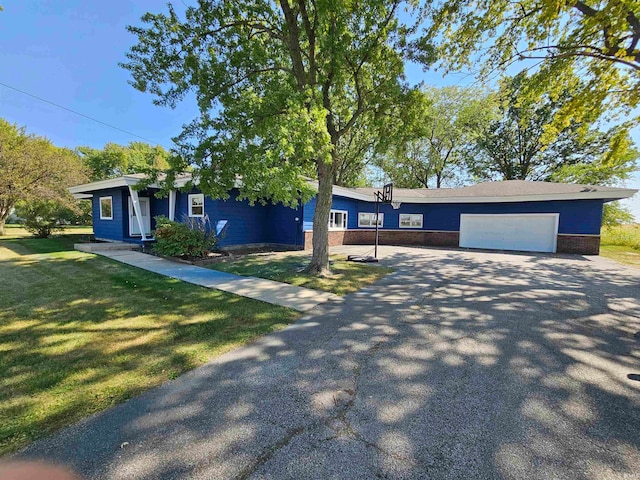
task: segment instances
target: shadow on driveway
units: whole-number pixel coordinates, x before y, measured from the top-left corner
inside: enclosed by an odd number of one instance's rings
[[[578,479],[637,478],[640,461],[640,381],[640,273],[578,258],[381,247],[382,256],[397,272],[338,304],[321,306],[289,328],[229,354],[144,395],[91,418],[25,450],[21,457],[44,458],[68,464],[90,478],[431,478]]]

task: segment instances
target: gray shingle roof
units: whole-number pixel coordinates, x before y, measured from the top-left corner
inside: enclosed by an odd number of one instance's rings
[[[620,194],[627,196],[629,189],[602,186],[541,182],[517,180],[506,180],[508,181],[485,182],[470,186],[455,188],[427,189],[410,189],[394,188],[393,194],[395,199],[399,200],[413,198],[434,198],[495,197],[509,197],[563,195],[600,192],[605,194],[610,192],[613,198]],[[350,190],[367,195],[373,195],[380,188],[355,188]]]

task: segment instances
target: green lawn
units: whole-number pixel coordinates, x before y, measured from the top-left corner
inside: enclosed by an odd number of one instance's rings
[[[218,291],[203,288],[143,271],[94,255],[73,251],[73,242],[83,235],[67,235],[44,240],[25,237],[17,228],[11,227],[8,237],[0,237],[0,359],[0,454],[9,453],[88,415],[106,408],[162,383],[222,353],[264,334],[281,328],[295,320],[299,315],[290,310]]]
[[[616,227],[603,227],[601,234],[601,244],[600,255],[610,258],[621,263],[633,266],[640,267],[640,223],[633,225],[623,225]]]
[[[56,232],[56,237],[62,237],[68,235],[78,235],[75,239],[81,240],[80,235],[88,237],[94,232],[91,226],[67,226],[63,232]],[[32,235],[24,229],[20,224],[7,224],[5,227],[5,236],[0,237],[0,240],[3,240],[15,238],[22,238],[30,236]]]
[[[339,295],[343,295],[357,291],[383,277],[394,270],[377,265],[348,262],[343,257],[331,256],[331,276],[322,278],[310,275],[303,271],[310,259],[310,254],[305,252],[280,252],[282,253],[248,255],[232,261],[213,264],[209,268],[245,276],[253,276],[282,282],[313,289],[331,292]]]

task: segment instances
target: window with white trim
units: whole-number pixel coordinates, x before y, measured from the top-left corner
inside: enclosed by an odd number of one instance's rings
[[[113,220],[113,207],[112,196],[105,197],[99,197],[100,219],[103,220]]]
[[[358,219],[358,227],[375,227],[376,215],[375,213],[365,212],[359,212]],[[379,212],[378,217],[378,226],[382,228],[384,221],[384,214]]]
[[[347,230],[347,220],[348,212],[339,210],[331,210],[330,213],[329,226],[329,230]]]
[[[399,214],[399,228],[423,228],[423,214]]]
[[[204,194],[188,194],[189,213],[189,217],[204,217]]]

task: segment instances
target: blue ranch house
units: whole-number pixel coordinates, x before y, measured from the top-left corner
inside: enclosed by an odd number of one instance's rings
[[[392,245],[425,245],[540,252],[558,252],[597,255],[599,251],[603,203],[631,197],[637,190],[609,187],[510,180],[482,183],[468,187],[435,189],[394,189],[394,205],[381,204],[378,221],[380,243]],[[162,215],[179,221],[189,217],[209,217],[213,225],[224,226],[224,235],[219,244],[220,248],[257,247],[274,246],[295,249],[311,249],[315,198],[292,209],[281,204],[252,205],[236,199],[238,191],[232,190],[228,200],[217,200],[206,196],[196,188],[186,192],[181,189],[191,178],[187,175],[177,179],[173,190],[164,198],[156,198],[154,194],[159,190],[152,185],[144,190],[136,190],[136,185],[145,177],[140,173],[72,187],[69,191],[79,198],[93,198],[93,227],[96,240],[138,242],[152,240],[155,216]],[[375,188],[349,188],[334,186],[329,226],[329,242],[331,246],[350,244],[373,244],[375,226]]]

